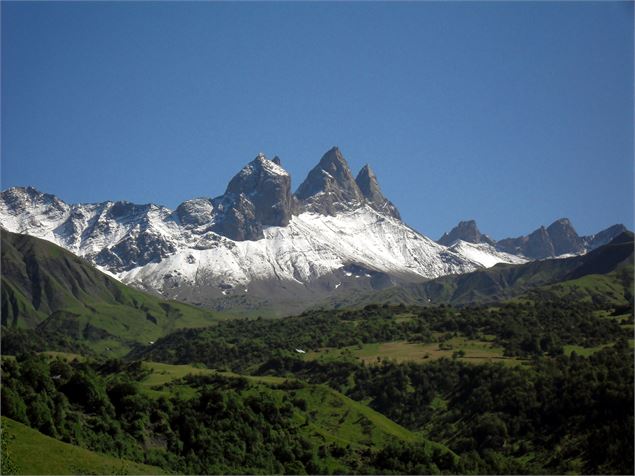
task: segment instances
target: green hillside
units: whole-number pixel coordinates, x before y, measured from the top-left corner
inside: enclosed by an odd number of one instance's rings
[[[633,304],[633,279],[634,269],[633,264],[624,264],[614,271],[606,274],[591,274],[538,288],[527,293],[530,298],[542,297],[552,299],[557,298],[575,300],[579,302],[589,302],[626,309]]]
[[[348,397],[325,384],[310,384],[298,380],[272,376],[253,376],[219,371],[186,365],[172,365],[153,362],[144,362],[143,366],[153,372],[141,381],[141,385],[147,395],[157,397],[168,396],[192,399],[196,397],[200,388],[197,378],[192,376],[236,380],[244,380],[247,384],[241,392],[242,399],[254,395],[267,395],[283,407],[285,401],[292,401],[294,405],[293,420],[301,435],[316,447],[331,448],[347,448],[354,451],[367,451],[380,449],[392,444],[413,444],[431,460],[434,451],[438,455],[447,455],[456,464],[459,458],[443,445],[430,441],[421,433],[412,432],[364,404]],[[347,463],[332,455],[325,455],[322,462],[331,472],[340,473],[350,472],[351,468]]]
[[[42,471],[58,474],[91,472],[101,474],[120,470],[109,467],[98,468],[89,455],[69,455],[74,446],[55,447],[62,443],[39,434],[35,430],[92,450],[162,467],[166,471],[182,474],[251,474],[376,473],[376,465],[382,462],[381,450],[389,448],[415,452],[426,472],[459,467],[459,458],[445,446],[431,442],[420,433],[414,433],[360,402],[356,401],[325,385],[272,376],[244,376],[187,366],[173,366],[151,363],[125,363],[119,360],[78,362],[33,355],[22,355],[17,358],[3,361],[3,416],[11,418],[7,434],[10,445],[2,452],[23,471],[37,474]],[[22,456],[34,451],[34,445],[56,452],[56,458],[44,471],[40,465],[40,454],[27,463]],[[17,422],[30,425],[32,431]],[[111,458],[123,467],[124,462]],[[43,451],[41,459],[47,461]]]
[[[7,472],[3,461],[3,474],[25,474],[29,475],[46,474],[167,474],[161,468],[132,462],[127,460],[101,454],[56,440],[9,418],[2,417],[2,426],[3,438],[6,443],[6,449],[3,444],[3,459],[8,458],[13,464],[13,471]]]
[[[242,375],[230,372],[223,372],[187,365],[173,365],[155,362],[143,362],[144,367],[152,372],[139,383],[146,394],[155,397],[176,395],[183,396],[194,396],[195,392],[180,380],[189,375],[214,376],[245,379],[253,385],[278,386],[283,389],[270,390],[282,394],[292,391],[295,398],[305,400],[307,410],[298,413],[298,418],[303,420],[307,418],[306,412],[312,412],[313,416],[303,432],[313,439],[355,447],[364,446],[381,446],[393,438],[407,442],[423,441],[422,437],[410,431],[367,406],[353,400],[325,385],[316,385],[294,382],[293,390],[285,390],[284,386],[288,380],[282,377]],[[431,446],[441,447],[430,442]]]
[[[38,341],[38,336],[45,336],[44,341],[55,341],[50,336],[85,345],[85,349],[112,355],[122,355],[136,344],[147,344],[176,329],[209,326],[217,319],[211,312],[173,301],[168,301],[130,288],[101,272],[84,260],[49,242],[28,236],[15,234],[2,230],[2,324],[4,328],[34,330],[35,334],[27,332],[24,340]],[[25,334],[15,331],[18,337]]]

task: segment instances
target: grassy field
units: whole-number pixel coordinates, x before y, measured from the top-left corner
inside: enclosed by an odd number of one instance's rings
[[[68,361],[78,360],[79,361],[85,361],[86,357],[80,354],[73,353],[69,352],[49,351],[45,351],[40,354],[45,355],[53,359],[58,358]]]
[[[189,365],[174,365],[156,362],[143,362],[143,367],[151,371],[149,375],[140,382],[141,390],[148,395],[156,397],[174,395],[183,398],[189,398],[195,395],[194,390],[186,385],[173,385],[168,388],[164,386],[188,375],[219,375],[227,377],[242,377],[252,382],[268,384],[279,384],[284,383],[287,379],[281,377],[267,376],[258,376],[242,375],[231,372],[225,372]]]
[[[579,301],[592,302],[595,296],[600,296],[605,300],[615,305],[628,305],[628,300],[625,294],[625,289],[632,288],[632,264],[627,267],[607,274],[592,274],[576,279],[554,284],[544,287],[544,289],[560,297],[574,294]],[[625,274],[631,276],[630,281],[630,285],[625,285],[620,277]]]
[[[563,347],[565,355],[570,356],[574,352],[580,356],[587,357],[603,349],[612,345],[611,343],[606,343],[608,344],[604,344],[592,347],[584,347],[577,345],[564,345]]]
[[[8,442],[8,454],[18,468],[17,474],[167,474],[161,468],[140,464],[110,456],[97,453],[53,439],[16,421],[2,417],[2,429]]]
[[[147,345],[161,337],[178,329],[204,327],[216,324],[224,315],[175,301],[166,300],[127,286],[101,272],[84,260],[49,242],[24,235],[18,235],[2,230],[2,263],[4,272],[2,277],[3,299],[7,298],[13,304],[7,307],[3,321],[14,327],[29,329],[37,328],[42,333],[59,333],[85,345],[97,353],[111,357],[120,357],[128,353],[134,343]],[[32,267],[37,265],[38,273],[29,273],[26,266],[27,258]],[[37,294],[37,289],[45,289],[46,293]]]
[[[333,361],[338,360],[360,360],[368,364],[378,363],[382,360],[391,360],[397,362],[424,362],[444,358],[453,358],[455,352],[461,351],[465,354],[455,357],[459,360],[468,363],[500,362],[510,365],[522,364],[522,360],[503,356],[503,349],[485,340],[472,340],[461,337],[455,337],[442,343],[413,343],[401,341],[366,344],[359,346],[352,346],[340,348],[326,348],[316,351],[307,353],[305,358],[311,360]]]

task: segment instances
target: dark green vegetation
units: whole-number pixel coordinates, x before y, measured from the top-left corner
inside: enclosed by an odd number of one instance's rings
[[[38,256],[38,273],[11,271],[3,282],[3,320],[11,295],[28,311],[3,321],[2,402],[3,425],[3,472],[41,472],[36,459],[25,461],[19,450],[37,444],[56,452],[56,472],[144,472],[127,465],[146,464],[176,473],[303,473],[618,474],[633,474],[633,235],[624,236],[584,257],[554,263],[546,261],[470,274],[462,285],[438,295],[463,296],[472,281],[473,298],[487,296],[486,288],[513,290],[514,300],[487,304],[410,306],[373,303],[360,309],[314,310],[290,318],[215,320],[211,327],[195,328],[209,321],[209,314],[182,305],[161,301],[108,280],[80,260],[61,265],[67,257],[62,250],[28,250],[40,240],[3,247],[3,259],[26,270],[30,255]],[[64,293],[63,306],[79,315],[80,335],[71,326],[46,329],[57,293]],[[120,360],[113,360],[96,345],[106,341],[83,332],[99,326],[130,352]],[[166,313],[155,323],[158,333],[149,338],[137,320],[141,312],[158,312],[165,304],[182,310],[182,316]],[[54,291],[33,293],[33,285],[17,287],[17,275],[51,285]],[[73,453],[91,450],[86,466],[72,467]],[[134,340],[114,329],[121,325],[143,337]],[[202,318],[179,329],[189,311]],[[22,246],[22,262],[8,259]],[[99,314],[111,304],[113,314]],[[33,296],[41,296],[39,307],[34,306]],[[46,439],[20,423],[51,437]]]
[[[440,307],[370,306],[358,311],[312,312],[293,318],[223,321],[211,328],[177,331],[124,361],[74,361],[26,354],[3,361],[3,414],[54,437],[96,451],[178,472],[201,473],[298,473],[560,473],[631,474],[633,464],[633,352],[628,340],[632,335],[632,309],[604,308],[599,303],[524,302],[464,308]],[[440,347],[484,341],[500,349],[514,366],[487,363],[475,365],[457,348],[452,357],[399,363],[381,356],[373,365],[343,355],[317,360],[296,351],[351,346],[375,342],[407,342],[434,343]],[[197,366],[142,363],[138,359],[177,363],[200,362]],[[564,348],[586,350],[588,358]]]
[[[442,445],[432,443],[328,387],[283,380],[277,384],[264,380],[214,374],[186,377],[184,381],[170,382],[193,390],[188,396],[177,396],[168,390],[164,396],[149,395],[144,386],[135,383],[147,377],[148,369],[138,363],[126,364],[120,361],[72,362],[34,355],[3,361],[2,411],[4,415],[58,439],[120,458],[159,466],[165,470],[189,474],[224,473],[340,473],[352,472],[375,473],[383,463],[382,450],[409,451],[415,456],[410,463],[420,473],[460,471],[460,460]],[[19,436],[9,426],[4,428],[10,438]]]
[[[2,299],[3,353],[15,353],[12,342],[21,342],[25,345],[31,344],[34,349],[45,345],[51,350],[68,349],[114,355],[122,355],[136,345],[149,343],[178,328],[210,326],[215,320],[211,312],[173,301],[166,301],[130,288],[100,272],[84,260],[51,243],[25,235],[19,235],[2,230]]]
[[[452,339],[462,337],[466,345],[487,342],[493,348],[501,348],[501,356],[528,358],[546,355],[555,356],[563,354],[565,345],[578,345],[588,348],[632,336],[632,330],[621,325],[633,323],[628,314],[632,309],[620,309],[624,316],[599,317],[606,312],[590,303],[566,303],[551,301],[529,301],[488,306],[457,308],[443,305],[436,307],[417,307],[369,305],[361,310],[311,311],[298,316],[275,320],[262,319],[225,321],[206,329],[187,329],[175,332],[144,349],[139,348],[131,354],[131,358],[160,361],[178,364],[194,362],[201,363],[210,368],[224,369],[245,373],[261,372],[264,362],[282,358],[304,363],[306,355],[297,351],[320,351],[325,348],[338,349],[354,346],[362,348],[363,344],[407,341],[422,344],[435,344],[440,349],[461,351],[466,349],[453,348]]]

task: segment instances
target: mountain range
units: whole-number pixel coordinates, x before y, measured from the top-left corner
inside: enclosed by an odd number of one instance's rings
[[[437,242],[448,247],[458,241],[462,241],[475,244],[483,243],[492,246],[499,251],[521,256],[531,259],[539,259],[578,254],[586,252],[608,243],[614,238],[627,230],[625,226],[621,224],[614,225],[593,235],[579,236],[568,218],[560,218],[547,227],[542,226],[528,235],[496,241],[486,235],[481,233],[474,220],[462,221],[449,232],[444,234]]]
[[[629,308],[633,301],[633,264],[634,244],[632,231],[625,231],[609,242],[587,253],[561,258],[534,260],[520,265],[500,264],[493,267],[459,275],[449,275],[419,283],[409,283],[370,293],[351,295],[332,295],[323,305],[328,308],[357,307],[375,303],[408,304],[438,304],[465,305],[503,301],[515,298],[532,297],[536,300],[556,299],[577,302],[585,301],[617,308]]]
[[[121,356],[134,349],[143,349],[165,335],[181,329],[213,326],[222,319],[244,313],[218,313],[144,293],[123,284],[101,272],[87,261],[45,240],[1,230],[2,305],[3,351],[10,354],[29,348],[37,350],[66,350],[115,356]],[[379,303],[408,304],[469,304],[527,297],[540,300],[556,297],[576,301],[589,301],[617,309],[628,309],[633,303],[633,233],[624,232],[609,243],[585,254],[568,258],[538,260],[516,265],[503,264],[459,275],[450,275],[419,283],[407,283],[378,291],[336,289],[320,305],[326,308],[357,307]]]
[[[366,164],[355,177],[340,150],[335,147],[325,153],[293,194],[291,178],[278,157],[269,160],[261,153],[239,171],[229,182],[224,194],[213,198],[197,198],[183,202],[174,210],[154,204],[139,205],[123,201],[86,204],[68,204],[56,196],[28,187],[14,187],[2,192],[0,199],[0,225],[8,231],[30,235],[48,240],[85,259],[122,282],[165,297],[219,310],[231,308],[292,312],[322,301],[334,293],[363,293],[491,267],[498,263],[519,264],[530,260],[566,254],[580,254],[609,241],[625,229],[619,224],[591,237],[578,237],[568,220],[561,220],[528,236],[496,242],[480,233],[474,222],[464,222],[436,242],[403,223],[395,205],[384,196],[373,170]]]

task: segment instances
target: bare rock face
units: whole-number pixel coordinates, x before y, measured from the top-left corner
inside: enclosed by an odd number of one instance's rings
[[[268,226],[287,226],[291,218],[294,208],[294,201],[291,191],[291,177],[280,165],[280,160],[272,161],[267,159],[263,154],[259,154],[254,160],[247,165],[230,181],[224,195],[213,200],[213,205],[215,210],[214,231],[235,241],[256,240],[263,237],[262,228]]]
[[[482,234],[479,230],[475,221],[473,220],[466,221],[462,221],[448,233],[445,233],[437,242],[445,246],[449,246],[458,240],[476,244],[481,243],[486,243],[492,245],[495,243],[489,236]]]
[[[555,256],[555,250],[548,232],[543,225],[541,227],[530,234],[527,239],[524,249],[524,254],[538,259]]]
[[[609,243],[615,238],[619,236],[623,233],[628,231],[626,227],[622,224],[616,224],[597,233],[596,234],[584,237],[586,243],[589,249],[594,249],[598,247]]]
[[[398,210],[382,193],[376,176],[369,165],[365,165],[358,174],[355,181],[366,200],[367,203],[376,210],[382,213],[393,217],[397,219],[401,218]]]
[[[188,200],[179,205],[176,210],[176,214],[180,222],[184,226],[191,226],[196,227],[211,223],[213,218],[214,208],[211,199],[205,198],[198,198],[194,199]]]
[[[105,267],[111,270],[120,271],[129,270],[139,266],[143,266],[149,263],[158,263],[164,258],[178,251],[174,244],[162,236],[149,230],[143,230],[138,233],[132,233],[128,235],[112,247],[103,248],[94,258],[95,264]]]
[[[304,210],[327,215],[334,215],[338,212],[356,208],[364,203],[364,197],[353,177],[349,166],[338,148],[334,147],[324,154],[317,166],[312,169],[305,180],[295,193]]]
[[[41,192],[32,187],[16,187],[3,191],[0,195],[0,200],[4,209],[9,213],[13,215],[19,216],[29,212],[38,214],[40,219],[45,220],[56,220],[66,215],[70,209],[68,205],[54,195]]]
[[[584,251],[585,249],[584,241],[577,233],[573,227],[569,219],[565,218],[557,220],[547,228],[547,232],[552,242],[554,250],[555,256],[557,256],[568,253],[572,253],[576,254]]]
[[[614,225],[594,235],[584,236],[579,236],[568,218],[562,218],[555,221],[547,228],[541,227],[530,234],[526,236],[501,240],[496,243],[496,248],[500,250],[515,254],[520,254],[533,259],[540,259],[568,254],[580,254],[592,250],[609,242],[617,236],[626,231],[626,227],[620,224]]]

